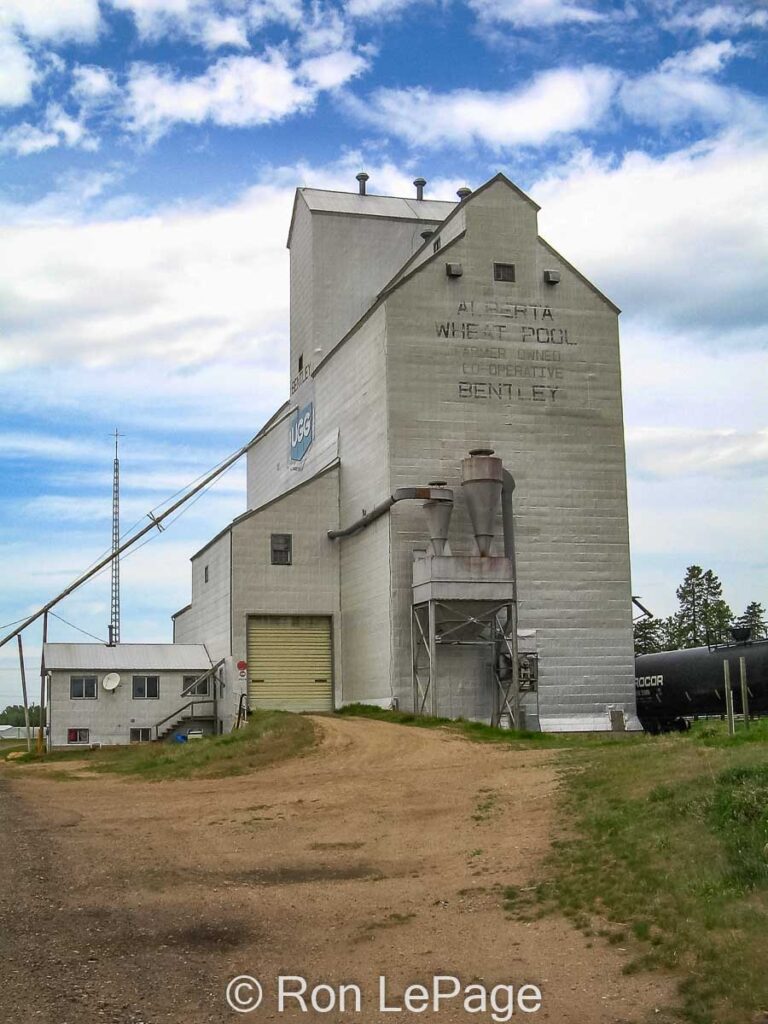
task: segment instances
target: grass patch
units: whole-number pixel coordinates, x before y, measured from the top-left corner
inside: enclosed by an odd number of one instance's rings
[[[627,744],[565,752],[562,759],[564,831],[552,848],[550,878],[528,891],[505,889],[504,909],[522,917],[558,909],[583,930],[603,924],[598,933],[614,944],[626,944],[635,954],[624,970],[628,973],[650,968],[671,968],[680,975],[681,1017],[692,1024],[748,1024],[768,1007],[768,722],[761,722],[731,740],[720,723],[697,726],[688,734],[651,738],[645,745]]]
[[[48,763],[65,765],[69,761],[78,761],[78,768],[91,772],[118,773],[156,781],[195,778],[217,778],[245,773],[302,753],[314,745],[315,733],[311,720],[302,716],[276,711],[261,711],[253,714],[247,727],[221,736],[213,736],[186,743],[156,743],[104,748],[93,750],[60,751],[39,755],[30,753],[11,763],[16,765]],[[52,777],[73,776],[67,771],[56,771]]]
[[[372,705],[350,704],[340,708],[337,715],[370,719],[426,729],[439,730],[463,736],[476,742],[535,749],[582,748],[593,748],[606,746],[645,743],[649,738],[640,733],[596,733],[568,735],[496,728],[483,723],[461,719],[451,719],[415,714],[411,712],[386,710]]]

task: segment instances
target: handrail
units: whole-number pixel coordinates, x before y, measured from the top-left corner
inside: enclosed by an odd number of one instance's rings
[[[215,699],[205,699],[203,700],[191,701],[181,707],[178,708],[167,716],[156,723],[153,727],[155,731],[156,738],[159,734],[159,727],[173,718],[177,717],[188,708],[194,708],[195,704],[215,704]]]
[[[235,729],[239,729],[242,724],[247,724],[248,709],[247,700],[248,702],[248,697],[247,693],[241,693],[238,705],[238,709]]]
[[[182,690],[181,696],[183,697],[188,695],[194,688],[196,686],[210,677],[225,663],[225,659],[222,659],[203,673],[192,682],[187,685],[187,687]]]

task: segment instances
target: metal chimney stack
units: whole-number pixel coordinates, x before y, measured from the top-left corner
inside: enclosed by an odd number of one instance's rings
[[[502,491],[503,477],[502,459],[493,456],[493,449],[474,449],[462,462],[462,486],[480,556],[489,556],[494,534],[495,522]]]
[[[419,202],[424,199],[424,188],[427,182],[423,177],[419,177],[412,182],[416,188],[416,198]]]
[[[366,183],[369,179],[369,175],[365,172],[360,172],[356,175],[356,179],[359,184],[359,195],[366,195]]]
[[[427,520],[433,556],[440,556],[445,553],[450,521],[453,509],[453,500],[439,499],[430,499],[422,505]],[[442,488],[446,486],[446,481],[431,481],[429,487]]]

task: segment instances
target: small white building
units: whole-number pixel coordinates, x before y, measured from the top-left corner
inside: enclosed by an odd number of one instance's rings
[[[127,744],[184,735],[191,730],[212,734],[220,731],[219,713],[224,693],[220,674],[203,644],[120,644],[112,646],[97,644],[45,643],[43,654],[46,675],[49,749],[77,746]]]

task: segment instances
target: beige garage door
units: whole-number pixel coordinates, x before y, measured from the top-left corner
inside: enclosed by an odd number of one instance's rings
[[[326,617],[286,616],[282,617],[251,617],[248,621],[248,690],[250,707],[297,711],[333,711],[333,692],[331,638],[331,619]]]

